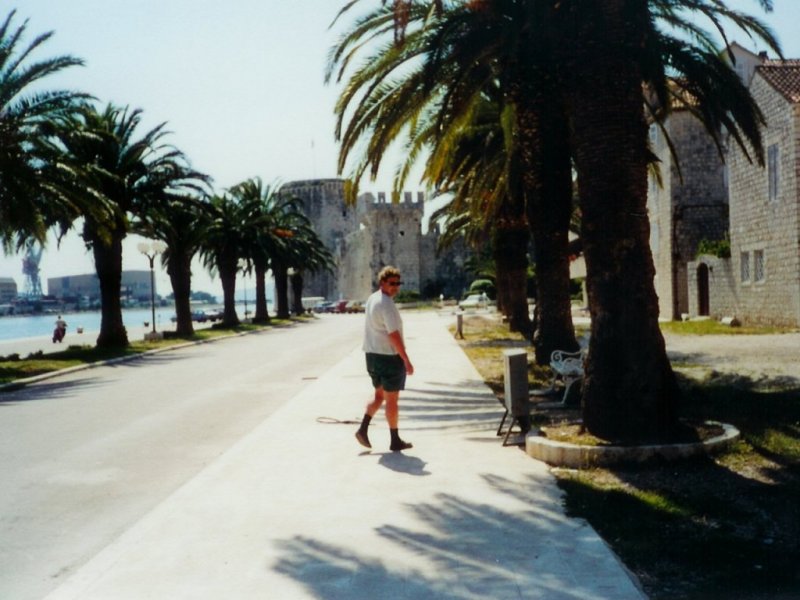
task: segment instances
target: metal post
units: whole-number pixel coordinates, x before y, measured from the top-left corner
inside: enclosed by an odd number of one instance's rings
[[[162,242],[156,240],[151,242],[143,242],[138,244],[138,250],[148,259],[150,268],[151,308],[152,322],[151,333],[145,334],[145,339],[161,339],[162,336],[156,332],[155,295],[155,284],[154,263],[156,256],[164,252],[168,246]]]
[[[155,253],[147,255],[149,260],[150,265],[151,285],[151,301],[152,323],[152,332],[155,333],[156,331],[155,314],[155,304],[154,281],[154,265]]]

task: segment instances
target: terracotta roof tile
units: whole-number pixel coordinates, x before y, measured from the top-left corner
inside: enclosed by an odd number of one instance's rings
[[[792,103],[800,103],[800,59],[782,60],[773,60],[767,59],[761,65],[757,67],[757,72],[780,93]]]

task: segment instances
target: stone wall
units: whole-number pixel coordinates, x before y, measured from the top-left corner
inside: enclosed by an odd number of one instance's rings
[[[778,190],[777,197],[771,201],[769,194],[768,169],[749,162],[737,145],[731,144],[729,155],[730,174],[730,233],[732,260],[731,273],[738,291],[735,316],[744,322],[790,325],[800,325],[800,231],[798,183],[800,164],[797,152],[800,147],[800,117],[798,105],[789,103],[757,73],[753,79],[751,91],[766,118],[766,127],[763,131],[763,141],[766,153],[773,144],[779,152]],[[712,287],[712,297],[720,292]]]
[[[688,315],[693,318],[699,316],[700,299],[698,281],[701,276],[699,271],[703,264],[707,270],[709,283],[709,316],[718,320],[724,317],[736,316],[740,318],[738,310],[739,302],[738,291],[734,275],[734,265],[732,259],[706,255],[701,255],[694,261],[690,261],[687,265],[688,277],[687,281],[688,301]]]
[[[648,208],[651,230],[650,243],[657,275],[654,283],[659,300],[660,316],[677,320],[682,313],[689,312],[687,263],[695,258],[699,243],[704,239],[712,241],[725,239],[728,228],[728,210],[724,166],[716,147],[700,122],[686,110],[672,112],[664,126],[676,151],[677,160],[672,155],[661,131],[654,127],[651,131],[651,146],[659,159],[662,187],[651,174],[648,192]]]

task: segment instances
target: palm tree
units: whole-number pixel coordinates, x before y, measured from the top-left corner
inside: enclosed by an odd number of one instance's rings
[[[305,272],[314,273],[325,270],[332,271],[335,265],[333,257],[310,224],[302,226],[295,230],[290,243],[294,259],[290,261],[290,270],[289,281],[292,291],[293,304],[292,311],[298,316],[305,312],[302,301]]]
[[[303,312],[301,301],[302,297],[302,271],[315,272],[320,270],[333,268],[333,258],[312,227],[309,220],[302,212],[302,202],[299,198],[288,197],[283,211],[279,213],[274,231],[279,243],[275,246],[271,264],[275,284],[276,310],[278,318],[286,319],[290,317],[291,309],[289,302],[289,272],[293,272],[293,287],[295,301],[294,310],[298,315]]]
[[[205,197],[179,195],[167,198],[162,202],[138,213],[134,223],[134,230],[144,236],[162,241],[168,246],[161,259],[166,265],[173,291],[176,315],[176,335],[183,337],[191,337],[194,333],[191,311],[191,262],[200,249],[205,238],[205,228],[208,221]]]
[[[222,325],[226,327],[237,327],[240,322],[235,309],[235,293],[236,279],[239,268],[239,260],[245,256],[248,235],[243,226],[245,222],[245,212],[234,196],[227,194],[211,196],[208,201],[207,221],[205,225],[205,238],[200,251],[204,265],[210,270],[218,272],[222,284],[224,308]]]
[[[260,178],[253,178],[231,188],[230,192],[240,204],[245,215],[243,227],[248,231],[244,252],[246,259],[251,262],[255,273],[256,289],[255,311],[253,323],[267,323],[270,319],[268,311],[266,295],[266,277],[272,257],[277,254],[285,234],[280,226],[281,218],[284,212],[294,207],[280,191],[278,185],[264,185]]]
[[[21,248],[28,237],[44,243],[48,226],[66,208],[46,192],[47,177],[42,172],[53,158],[39,141],[46,136],[54,121],[69,115],[74,111],[78,102],[87,96],[75,92],[58,90],[33,91],[46,77],[70,67],[82,65],[83,61],[68,55],[33,62],[28,59],[52,37],[52,32],[40,35],[27,45],[22,44],[28,21],[16,28],[11,25],[16,11],[12,10],[0,25],[0,237],[5,251]]]
[[[513,145],[509,146],[502,127],[501,106],[497,89],[493,88],[478,99],[470,121],[459,128],[444,144],[436,134],[441,128],[434,122],[412,134],[411,144],[417,148],[423,143],[429,144],[432,152],[423,176],[441,193],[450,193],[454,197],[444,210],[456,212],[466,210],[471,216],[471,224],[477,225],[490,236],[496,270],[497,304],[508,320],[510,329],[521,333],[530,340],[533,333],[527,302],[527,279],[530,227],[526,213],[524,190],[522,186],[521,165]],[[552,288],[546,281],[542,289]],[[574,331],[571,336],[574,343]]]
[[[563,3],[558,25],[560,33],[582,43],[560,46],[559,62],[572,77],[563,79],[572,127],[572,143],[580,193],[583,249],[587,264],[587,279],[592,329],[583,396],[585,425],[592,433],[608,439],[634,440],[668,438],[677,426],[678,390],[658,324],[658,305],[653,284],[654,268],[648,242],[649,230],[646,207],[647,151],[647,125],[642,107],[642,81],[650,81],[663,98],[666,87],[659,35],[654,24],[654,16],[672,15],[682,5],[714,15],[724,10],[722,1],[629,3],[622,0],[574,1]],[[695,69],[682,73],[693,81],[696,90],[707,90],[718,81],[733,82],[730,70],[713,72],[713,66],[703,74],[717,76],[702,85]],[[736,133],[739,122],[733,118],[728,120]],[[684,64],[701,67],[701,61],[691,61]],[[709,111],[721,104],[706,104]],[[706,122],[714,130],[712,117]]]
[[[98,347],[127,347],[128,340],[122,317],[120,292],[122,268],[122,242],[131,230],[131,216],[163,202],[170,190],[175,191],[195,185],[195,174],[187,168],[184,155],[162,141],[166,134],[163,123],[135,139],[141,120],[141,111],[107,105],[102,112],[88,104],[83,106],[77,116],[58,127],[58,141],[64,151],[59,172],[66,175],[59,182],[63,194],[86,205],[94,204],[91,212],[83,212],[82,239],[92,251],[101,291],[101,327],[97,342]]]
[[[520,126],[521,82],[522,73],[500,67],[524,62],[521,57],[531,38],[519,23],[535,23],[529,9],[532,4],[506,0],[487,3],[469,3],[440,10],[433,18],[428,2],[403,2],[404,25],[416,25],[399,43],[382,46],[351,75],[336,107],[339,118],[337,133],[342,139],[339,168],[343,168],[350,153],[361,146],[365,148],[351,175],[356,181],[368,172],[374,176],[389,145],[407,130],[411,139],[407,152],[410,164],[427,147],[433,147],[426,174],[430,181],[443,181],[442,161],[458,147],[464,128],[471,125],[489,96],[497,103],[494,131],[499,131],[502,176],[479,176],[483,189],[472,188],[479,204],[491,197],[497,208],[481,213],[484,219],[502,213],[502,217],[496,247],[501,257],[525,257],[528,235],[523,232],[526,221],[543,239],[543,244],[534,243],[537,248],[562,242],[554,251],[537,255],[539,261],[558,260],[554,267],[537,266],[537,271],[559,270],[561,277],[542,278],[542,298],[558,298],[560,311],[549,310],[556,302],[542,303],[542,323],[549,324],[537,338],[541,356],[549,357],[551,349],[576,347],[568,290],[569,265],[566,250],[566,225],[571,207],[571,185],[568,153],[531,152],[520,132],[537,130]],[[396,6],[380,8],[358,21],[331,54],[328,77],[341,77],[366,40],[392,31]],[[525,261],[515,259],[510,263],[522,281],[509,309],[522,332],[530,328],[524,289]],[[449,183],[461,186],[464,173],[457,160],[446,162],[446,169],[454,169]],[[543,186],[549,173],[556,173],[559,185]],[[486,157],[477,157],[476,167],[483,171]],[[555,206],[559,219],[544,214]],[[400,181],[408,172],[408,163],[400,172]],[[521,172],[539,174],[538,178],[522,176]],[[562,229],[554,232],[543,229],[557,225]]]

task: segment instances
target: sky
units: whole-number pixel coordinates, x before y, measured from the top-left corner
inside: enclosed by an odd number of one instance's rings
[[[143,110],[142,133],[166,121],[170,142],[185,153],[195,168],[212,176],[218,192],[256,175],[267,183],[336,177],[337,146],[334,138],[336,87],[323,83],[327,54],[349,19],[330,27],[344,0],[103,0],[25,0],[17,4],[16,26],[28,19],[26,40],[50,30],[55,35],[31,57],[42,59],[67,53],[83,59],[86,66],[71,68],[47,79],[47,88],[80,90],[94,95],[102,105],[109,103]],[[764,15],[756,0],[729,0],[728,6],[762,17],[776,32],[787,58],[800,58],[800,0],[774,0],[774,13]],[[40,263],[42,286],[47,290],[47,278],[94,272],[91,257],[78,236],[71,233],[59,246],[51,239]],[[124,243],[123,269],[149,269],[148,260],[135,249],[141,239],[133,236]],[[198,264],[193,267],[193,288],[221,296],[221,283]],[[21,256],[0,257],[0,277],[14,277],[21,291],[24,286]],[[377,182],[361,184],[364,190],[390,190],[391,160]],[[164,270],[157,269],[157,290],[162,295],[172,291]],[[753,51],[763,50],[730,27],[730,38]],[[361,0],[366,5],[377,5],[378,0]]]

